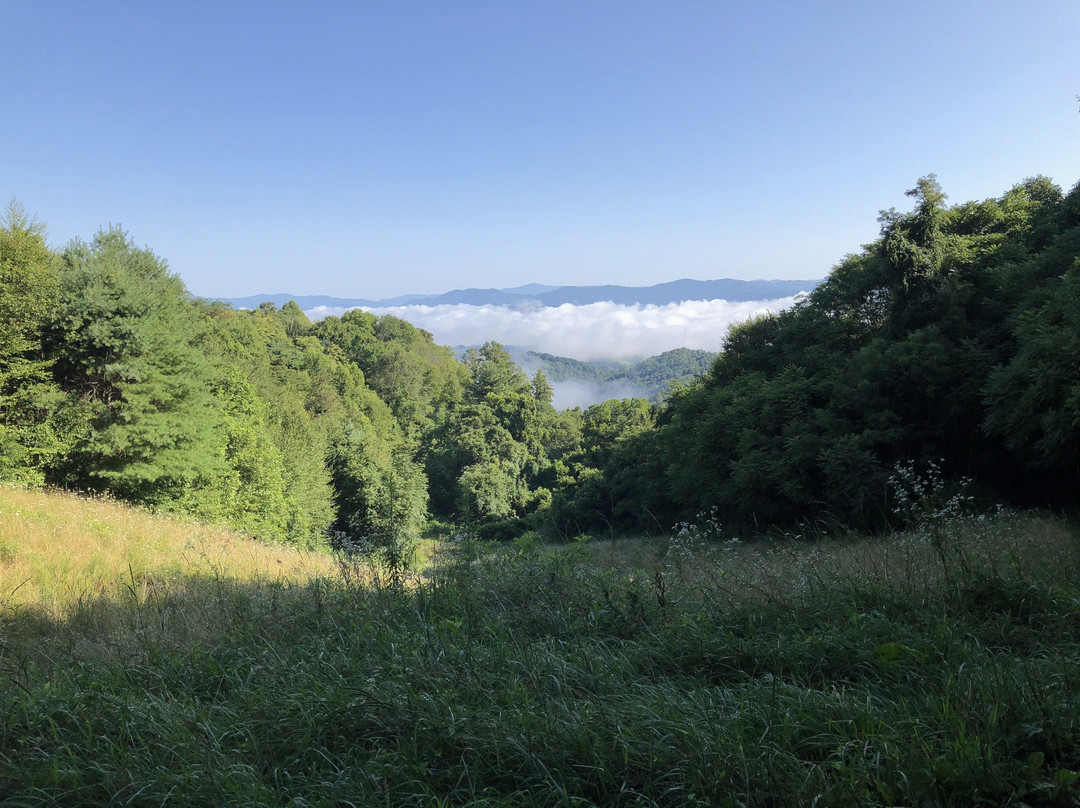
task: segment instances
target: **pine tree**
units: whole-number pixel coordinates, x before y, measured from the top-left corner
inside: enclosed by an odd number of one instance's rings
[[[57,360],[57,373],[62,385],[77,397],[88,421],[88,428],[78,435],[70,463],[60,472],[60,481],[94,489],[103,488],[135,501],[160,502],[177,497],[188,482],[213,471],[218,414],[209,387],[207,361],[193,343],[199,326],[196,311],[180,278],[168,271],[166,264],[149,250],[136,248],[124,232],[115,228],[100,232],[89,246],[77,241],[64,250],[59,307],[50,329]]]
[[[50,375],[50,363],[42,354],[41,331],[56,296],[56,275],[53,255],[44,242],[44,226],[28,219],[22,208],[13,201],[0,225],[0,480],[13,480],[26,483],[43,482],[43,468],[62,450],[63,442],[57,422],[57,411],[63,397]]]

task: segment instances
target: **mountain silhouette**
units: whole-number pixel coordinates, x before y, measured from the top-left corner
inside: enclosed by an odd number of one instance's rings
[[[820,280],[747,280],[727,279],[705,280],[682,279],[644,287],[610,285],[558,287],[532,284],[506,289],[460,289],[436,295],[411,294],[378,300],[334,297],[322,295],[261,294],[235,298],[216,298],[239,308],[255,308],[265,301],[280,306],[293,299],[304,311],[319,307],[342,308],[384,308],[413,305],[428,305],[559,306],[564,304],[585,305],[601,302],[611,302],[624,305],[665,305],[691,300],[708,300],[721,299],[734,302],[777,299],[811,291]]]

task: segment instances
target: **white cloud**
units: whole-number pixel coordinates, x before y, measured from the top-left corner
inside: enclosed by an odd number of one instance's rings
[[[643,358],[681,347],[717,351],[730,325],[766,311],[777,311],[793,306],[795,297],[736,303],[722,300],[690,301],[665,305],[622,305],[609,302],[530,309],[522,309],[491,305],[400,306],[367,310],[376,315],[394,315],[432,333],[437,343],[448,345],[475,345],[491,340],[528,349],[584,360]],[[344,309],[321,307],[306,312],[314,319],[343,313]]]

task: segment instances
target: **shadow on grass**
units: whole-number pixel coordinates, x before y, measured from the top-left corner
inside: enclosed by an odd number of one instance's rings
[[[206,575],[134,578],[114,595],[85,597],[60,616],[27,606],[8,610],[1,620],[0,685],[6,707],[0,726],[0,803],[27,805],[717,805],[1074,804],[1080,756],[1080,609],[1074,536],[1057,522],[951,526],[945,557],[931,536],[905,535],[884,541],[740,546],[677,543],[650,567],[601,565],[588,545],[559,548],[465,548],[418,579],[389,580],[357,567],[301,584]]]

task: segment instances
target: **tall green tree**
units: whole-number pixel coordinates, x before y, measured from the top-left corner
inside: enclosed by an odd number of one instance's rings
[[[379,435],[372,430],[370,423],[358,424],[351,422],[345,425],[330,454],[330,464],[337,505],[337,514],[333,526],[339,546],[381,554],[395,569],[404,565],[427,517],[427,482],[422,471],[403,448],[394,449]]]
[[[54,256],[45,243],[45,226],[28,218],[21,206],[12,201],[0,223],[0,479],[41,484],[46,467],[65,449],[64,427],[58,413],[63,397],[50,375],[51,361],[43,354],[41,338],[43,328],[54,307],[57,293],[57,276]]]
[[[584,410],[567,411],[561,414],[550,445],[556,479],[552,486],[553,500],[549,521],[557,533],[573,534],[588,530],[605,530],[615,527],[635,526],[648,512],[656,512],[656,497],[646,482],[648,478],[663,479],[662,466],[646,467],[656,459],[655,448],[650,444],[655,424],[655,408],[646,400],[641,398],[607,400]],[[576,446],[566,444],[576,434]]]
[[[49,345],[56,359],[55,370],[62,386],[79,400],[87,426],[76,438],[70,458],[58,471],[58,480],[82,487],[111,490],[120,496],[142,502],[160,502],[175,499],[190,482],[210,472],[216,463],[218,413],[209,386],[209,365],[195,345],[200,320],[181,280],[150,250],[137,248],[122,229],[102,230],[90,244],[75,241],[63,252],[58,306],[49,326]]]
[[[462,362],[467,372],[462,403],[446,410],[428,436],[424,458],[430,482],[432,509],[441,516],[489,525],[533,512],[550,502],[550,491],[543,486],[552,463],[546,451],[557,426],[557,416],[551,404],[552,389],[540,372],[531,381],[500,344],[490,341],[479,348],[468,349]]]
[[[283,453],[273,440],[267,413],[268,407],[238,369],[229,366],[213,384],[213,391],[221,407],[223,443],[219,446],[220,464],[209,476],[202,475],[186,488],[176,506],[206,521],[222,523],[260,538],[279,541],[299,541],[306,544],[305,537],[290,531],[295,506],[287,496],[288,480]]]
[[[435,344],[431,334],[391,315],[378,317],[358,309],[347,312],[340,317],[328,317],[313,325],[312,332],[326,346],[336,348],[344,358],[361,369],[365,381],[392,410],[405,436],[414,443],[420,442],[424,433],[433,427],[440,414],[461,400],[466,371],[450,349]]]

